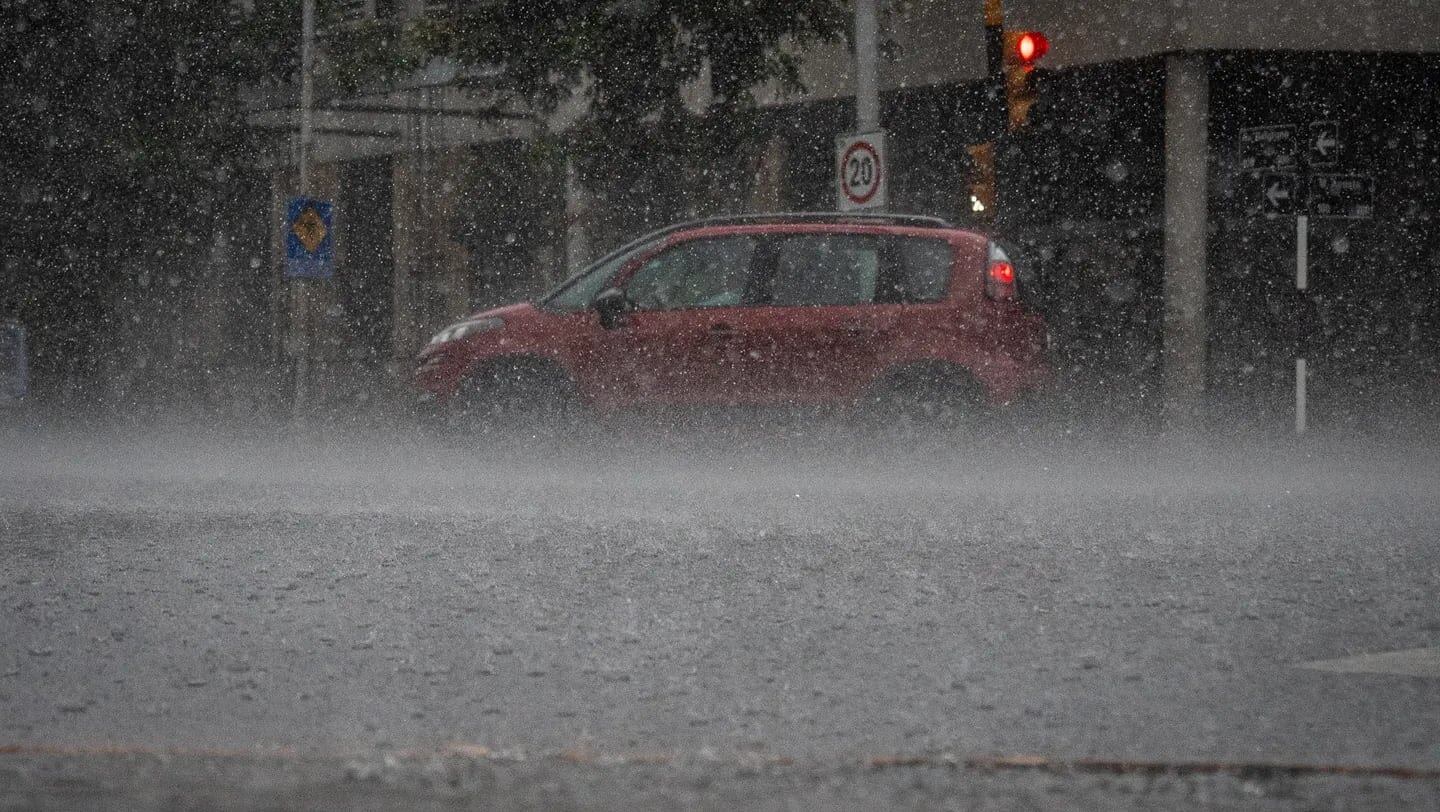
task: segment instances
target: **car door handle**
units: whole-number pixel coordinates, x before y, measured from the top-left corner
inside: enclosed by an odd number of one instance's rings
[[[712,338],[719,339],[728,339],[734,336],[736,332],[734,328],[727,324],[721,323],[717,323],[710,327],[709,333]]]

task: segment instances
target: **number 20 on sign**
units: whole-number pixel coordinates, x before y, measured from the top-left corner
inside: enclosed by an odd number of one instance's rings
[[[882,208],[886,205],[888,194],[888,168],[886,154],[886,138],[884,132],[873,132],[839,137],[836,142],[836,192],[837,208],[842,211],[849,211]]]

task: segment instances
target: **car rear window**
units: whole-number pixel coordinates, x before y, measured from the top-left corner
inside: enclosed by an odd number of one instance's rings
[[[895,241],[899,247],[900,265],[896,299],[903,302],[930,302],[942,300],[948,292],[953,262],[952,246],[944,240],[920,238],[902,238]]]
[[[953,265],[952,247],[944,239],[833,234],[787,236],[778,241],[775,250],[774,272],[770,284],[770,303],[780,306],[839,306],[872,303],[911,303],[940,301],[948,294]]]

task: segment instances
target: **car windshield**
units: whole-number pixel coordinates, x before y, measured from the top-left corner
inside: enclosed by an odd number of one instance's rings
[[[564,282],[540,298],[539,305],[545,309],[560,312],[577,312],[588,308],[595,297],[630,260],[650,246],[646,244],[616,253],[595,263]]]

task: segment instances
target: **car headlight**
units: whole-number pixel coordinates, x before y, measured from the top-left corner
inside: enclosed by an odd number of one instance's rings
[[[453,324],[431,338],[430,344],[438,344],[458,340],[482,332],[498,329],[504,326],[504,321],[497,317],[489,317]]]

